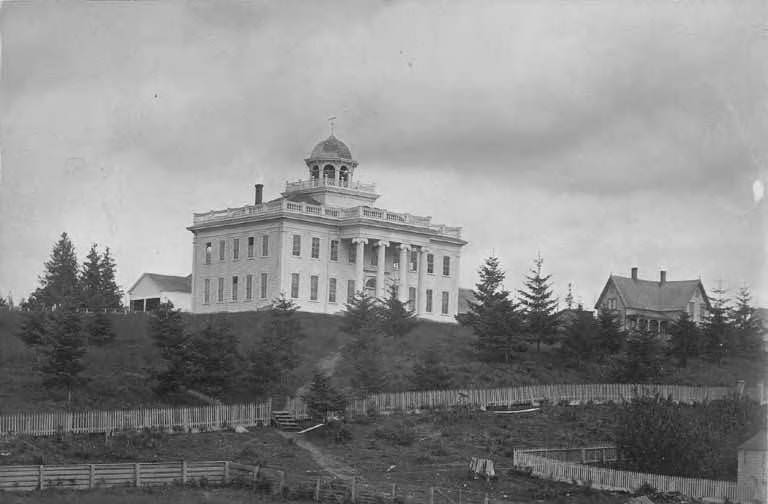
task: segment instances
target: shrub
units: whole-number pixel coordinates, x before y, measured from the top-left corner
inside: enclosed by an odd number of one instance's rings
[[[415,428],[410,422],[403,420],[397,422],[392,426],[382,426],[375,429],[373,435],[378,438],[389,442],[393,444],[404,446],[410,446],[416,441],[416,432]]]

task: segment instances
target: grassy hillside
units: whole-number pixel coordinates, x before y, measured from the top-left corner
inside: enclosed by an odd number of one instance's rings
[[[513,384],[603,382],[609,379],[609,366],[590,365],[580,368],[564,367],[555,347],[545,347],[538,354],[533,347],[509,364],[488,364],[477,361],[474,351],[475,336],[468,329],[452,324],[421,322],[415,330],[401,341],[381,339],[382,353],[390,390],[413,388],[410,379],[414,362],[427,350],[434,350],[451,372],[451,385],[457,387],[477,386],[484,387]],[[85,358],[89,382],[73,396],[75,407],[110,408],[190,402],[190,397],[161,398],[154,395],[149,385],[150,370],[163,365],[147,331],[147,314],[111,315],[117,336],[114,342],[102,348],[90,348]],[[1,312],[0,317],[0,413],[21,410],[44,410],[64,406],[63,393],[45,391],[36,372],[36,357],[15,335],[22,315],[17,312]],[[288,385],[295,389],[307,383],[318,362],[340,350],[349,337],[338,330],[340,316],[298,313],[307,337],[301,347],[301,363]],[[677,369],[671,362],[665,362],[663,382],[687,384],[733,385],[737,379],[745,379],[749,385],[765,376],[761,363],[731,358],[721,368],[694,358],[686,369]],[[239,338],[243,351],[257,346],[269,314],[265,312],[246,312],[223,315]],[[189,328],[201,327],[211,316],[187,314]],[[254,400],[253,396],[245,386],[224,400]],[[336,367],[335,379],[340,386],[347,385],[343,362]]]

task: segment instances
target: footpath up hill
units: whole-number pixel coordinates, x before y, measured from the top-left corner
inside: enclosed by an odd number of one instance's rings
[[[411,379],[414,364],[428,351],[434,352],[450,376],[448,387],[481,387],[541,383],[582,383],[611,382],[613,369],[611,363],[569,367],[564,364],[555,346],[543,346],[539,353],[532,344],[526,352],[517,354],[511,363],[490,364],[479,361],[474,349],[476,338],[469,329],[453,324],[420,322],[410,334],[397,341],[384,337],[380,339],[382,366],[387,375],[387,391],[415,389]],[[194,402],[191,396],[158,398],[152,391],[150,378],[153,371],[163,364],[149,334],[147,313],[110,314],[117,339],[103,347],[90,347],[85,357],[87,383],[74,394],[73,406],[77,408],[120,408]],[[23,410],[45,410],[64,407],[63,394],[46,391],[36,370],[37,356],[16,337],[22,314],[18,312],[0,312],[0,413]],[[287,385],[295,391],[309,382],[316,367],[341,349],[351,338],[339,330],[340,316],[302,313],[297,315],[306,336],[299,348],[300,363]],[[657,381],[667,383],[732,386],[739,378],[751,385],[765,376],[760,362],[734,358],[726,360],[720,367],[698,359],[690,360],[687,368],[678,369],[671,360],[665,361],[663,374]],[[243,312],[215,315],[225,319],[238,338],[244,354],[258,345],[269,319],[269,312]],[[201,328],[212,315],[184,314],[189,330]],[[223,399],[227,401],[250,401],[258,399],[245,386]],[[341,387],[349,385],[344,362],[335,367],[334,380]]]

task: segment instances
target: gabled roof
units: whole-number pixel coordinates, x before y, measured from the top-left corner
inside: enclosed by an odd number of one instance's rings
[[[161,292],[182,292],[191,293],[191,284],[192,276],[191,274],[185,277],[166,275],[151,273],[143,273],[128,291],[130,294],[138,284],[145,278],[151,279],[158,287]]]
[[[756,434],[738,447],[739,450],[758,451],[764,451],[768,450],[768,434],[765,430],[761,430]]]
[[[667,281],[662,282],[629,278],[615,275],[611,275],[595,307],[599,307],[609,286],[614,285],[625,307],[635,309],[655,311],[683,311],[687,309],[687,305],[698,288],[709,307],[708,297],[700,280]]]

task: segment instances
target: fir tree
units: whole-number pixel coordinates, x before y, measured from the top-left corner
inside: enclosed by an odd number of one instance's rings
[[[5,310],[9,309],[7,300],[4,298],[0,297],[0,310]]]
[[[567,307],[570,311],[573,307],[574,302],[574,298],[572,290],[572,283],[568,282],[568,292],[565,298],[565,302]]]
[[[659,376],[661,372],[660,356],[661,352],[660,346],[656,335],[644,328],[640,328],[631,332],[627,342],[627,347],[619,375],[619,380],[626,383],[640,383],[651,382]]]
[[[312,382],[307,393],[302,397],[306,404],[308,412],[313,419],[317,421],[325,421],[327,413],[342,411],[343,412],[346,406],[346,399],[340,392],[333,387],[329,377],[319,371],[314,374]]]
[[[364,293],[358,293],[346,306],[340,329],[353,337],[342,349],[342,359],[349,372],[351,386],[361,395],[378,392],[386,386],[387,380],[381,361],[381,351],[378,339],[381,332],[381,309],[376,300]]]
[[[48,346],[46,347],[47,361],[42,368],[44,378],[43,383],[46,387],[55,388],[64,387],[67,392],[67,402],[71,403],[73,388],[85,381],[79,374],[85,369],[82,359],[86,352],[86,342],[81,330],[80,317],[72,307],[65,307],[52,313],[48,330]]]
[[[598,312],[596,342],[596,352],[600,360],[609,355],[613,355],[619,352],[623,347],[626,336],[621,327],[621,323],[614,312],[605,308],[601,307]]]
[[[595,320],[585,312],[578,312],[574,321],[567,326],[565,338],[561,342],[561,351],[566,359],[574,363],[580,367],[584,362],[588,361],[595,352],[598,329]]]
[[[363,292],[361,292],[353,296],[349,303],[345,303],[345,310],[342,315],[342,320],[340,326],[341,331],[351,335],[357,335],[363,332],[377,332],[381,325],[381,308],[376,299]]]
[[[123,290],[117,285],[116,278],[116,264],[111,254],[110,248],[106,247],[99,264],[101,289],[100,294],[103,301],[103,309],[112,311],[117,310],[121,310],[123,307],[122,298],[123,300]]]
[[[759,322],[755,314],[755,308],[751,306],[751,294],[748,286],[743,286],[738,291],[735,301],[736,303],[730,314],[730,323],[733,333],[733,348],[736,352],[746,356],[754,355],[760,348],[761,343]]]
[[[460,325],[471,327],[477,338],[477,347],[481,357],[486,360],[495,360],[503,357],[505,362],[509,362],[513,353],[524,347],[520,334],[521,328],[520,317],[513,303],[509,298],[509,291],[503,289],[502,284],[506,274],[500,267],[498,257],[488,257],[479,270],[480,281],[473,292],[474,301],[468,301],[469,309],[466,313],[455,316]]]
[[[726,296],[726,292],[721,288],[713,290],[712,302],[703,326],[703,340],[701,349],[705,358],[709,361],[716,363],[720,366],[725,355],[733,345],[732,336],[732,331],[727,319],[728,307],[729,301]]]
[[[31,310],[29,311],[24,311],[22,315],[22,319],[17,336],[28,346],[37,353],[48,344],[48,327],[47,314],[40,310]]]
[[[43,307],[49,309],[73,303],[78,293],[78,264],[75,249],[66,232],[64,232],[54,247],[50,259],[45,264],[45,272],[40,278],[40,287],[33,293],[34,301]]]
[[[389,289],[389,294],[387,298],[380,302],[380,322],[383,334],[398,339],[403,337],[413,330],[418,323],[413,310],[408,309],[407,303],[404,303],[398,299],[396,285],[391,285]]]
[[[700,333],[698,328],[686,312],[683,312],[678,319],[672,326],[670,331],[671,335],[670,342],[670,354],[674,356],[678,361],[678,366],[683,368],[687,367],[688,358],[696,356],[700,338]]]
[[[531,274],[526,277],[525,286],[526,290],[519,290],[520,300],[523,310],[523,314],[527,331],[536,342],[538,351],[540,351],[541,341],[551,343],[557,328],[557,321],[555,315],[557,299],[553,297],[550,281],[551,275],[542,275],[542,268],[543,261],[540,254],[534,262],[535,268],[530,270]]]
[[[174,308],[171,302],[162,303],[150,313],[149,333],[160,353],[161,358],[165,361],[165,369],[154,374],[158,383],[157,392],[161,394],[178,391],[184,385],[190,372],[186,358],[188,353],[187,349],[190,337],[185,333],[182,315],[180,310]]]
[[[112,322],[108,315],[101,311],[97,312],[89,315],[86,320],[85,331],[88,337],[88,343],[98,346],[103,346],[112,342],[117,337],[113,327]]]
[[[100,263],[101,259],[96,246],[95,242],[91,247],[85,261],[81,267],[79,279],[80,307],[86,308],[89,311],[98,311],[103,307],[104,303],[102,292],[102,279]]]
[[[419,359],[413,366],[413,372],[411,380],[414,390],[445,390],[451,387],[452,378],[450,373],[437,352],[433,350],[429,350],[421,355]]]
[[[186,386],[213,396],[219,396],[233,390],[241,374],[242,364],[238,350],[238,339],[224,319],[217,317],[209,320],[203,329],[192,336],[184,350],[184,358],[187,364]]]

